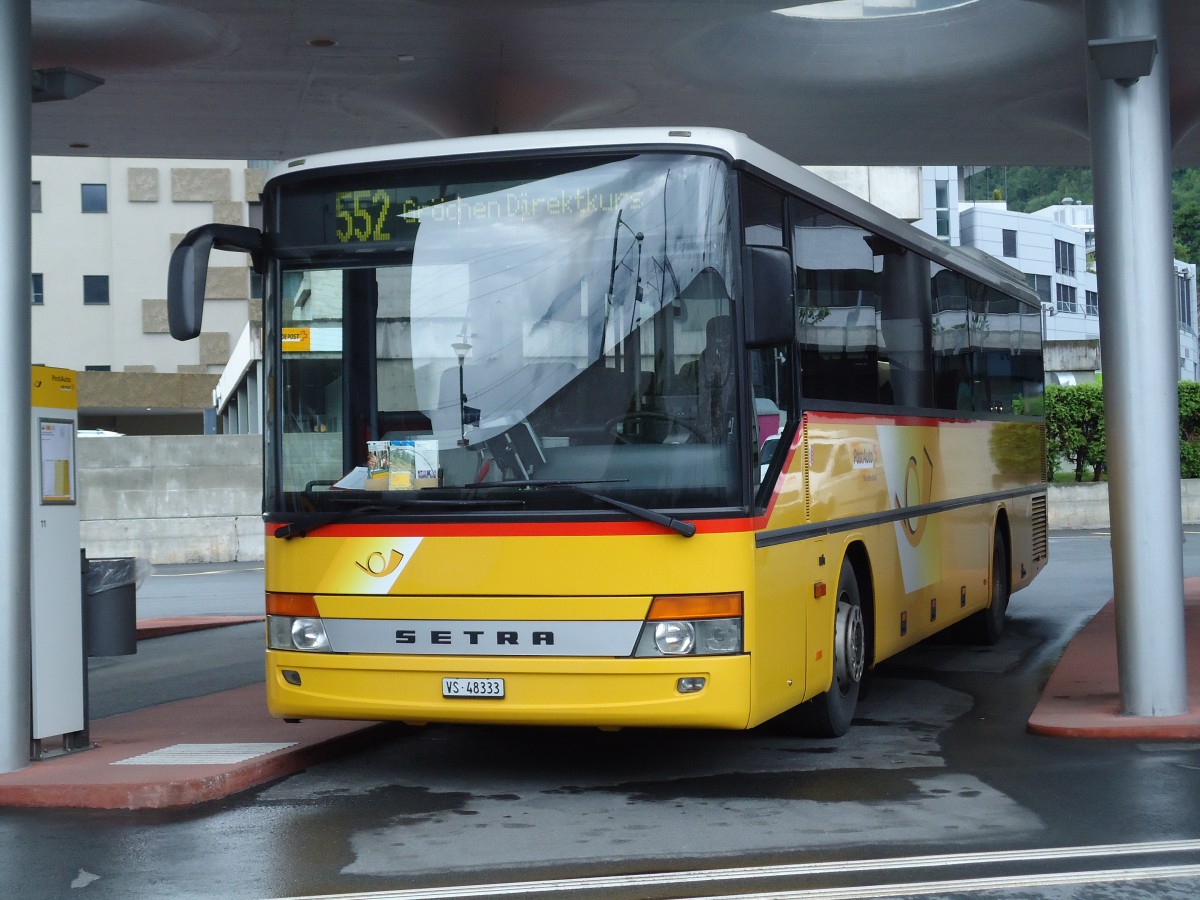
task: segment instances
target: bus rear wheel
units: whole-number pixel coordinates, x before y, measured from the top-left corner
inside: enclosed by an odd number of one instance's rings
[[[850,558],[845,558],[841,567],[836,598],[834,645],[834,670],[832,684],[826,692],[802,704],[791,711],[791,731],[813,737],[839,737],[848,731],[854,715],[867,665],[867,630],[856,573]]]

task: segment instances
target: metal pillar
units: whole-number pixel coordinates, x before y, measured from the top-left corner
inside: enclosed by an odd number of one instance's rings
[[[1121,711],[1132,716],[1171,716],[1187,712],[1177,386],[1178,329],[1174,299],[1170,164],[1168,37],[1164,0],[1087,0],[1088,96],[1094,184],[1101,330]]]
[[[4,461],[0,476],[0,773],[25,767],[30,761],[31,634],[30,615],[30,450],[29,429],[31,398],[30,345],[30,148],[31,86],[30,39],[31,10],[28,0],[0,0],[0,342],[0,411],[7,426],[0,430],[0,458]]]

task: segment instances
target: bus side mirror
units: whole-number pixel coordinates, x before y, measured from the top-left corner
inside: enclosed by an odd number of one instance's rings
[[[790,253],[785,248],[761,246],[744,246],[742,260],[743,293],[747,311],[747,347],[760,347],[790,344],[795,340],[796,324],[794,305],[794,268]]]
[[[208,224],[189,231],[172,253],[169,266],[167,291],[169,329],[172,336],[179,341],[191,340],[200,335],[209,256],[212,249],[247,252],[251,254],[254,270],[261,272],[263,241],[262,232],[252,227],[221,224]]]

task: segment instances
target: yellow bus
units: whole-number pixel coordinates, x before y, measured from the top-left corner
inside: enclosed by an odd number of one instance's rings
[[[876,663],[954,624],[991,643],[1000,635],[1010,594],[1028,584],[1047,562],[1040,305],[1018,273],[984,256],[958,252],[732,131],[641,128],[474,137],[324,154],[278,164],[263,188],[264,228],[210,225],[189,233],[173,255],[169,291],[172,334],[183,340],[199,334],[210,249],[247,251],[264,277],[263,351],[268,705],[276,717],[627,727],[750,728],[773,718],[811,734],[838,736],[850,726],[862,682]]]

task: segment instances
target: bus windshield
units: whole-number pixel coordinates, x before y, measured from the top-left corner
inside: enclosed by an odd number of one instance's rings
[[[732,278],[733,245],[729,168],[718,159],[679,152],[383,169],[336,171],[274,189],[281,222],[295,223],[277,234],[278,269],[273,280],[279,327],[273,352],[276,447],[268,447],[267,512],[331,509],[376,490],[413,499],[402,514],[445,514],[448,503],[470,497],[520,511],[596,509],[591,491],[654,509],[726,508],[745,503],[737,436],[748,427],[739,420]],[[520,490],[521,504],[500,502]]]

